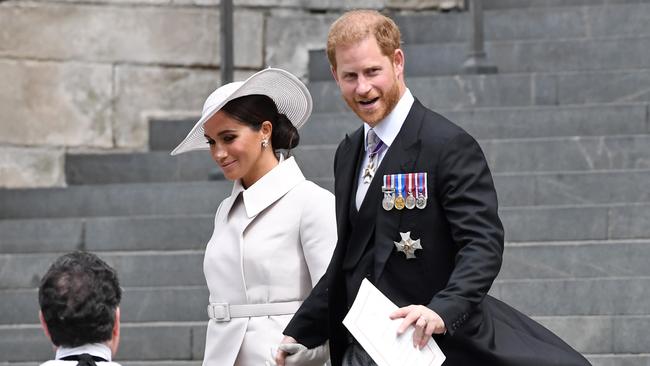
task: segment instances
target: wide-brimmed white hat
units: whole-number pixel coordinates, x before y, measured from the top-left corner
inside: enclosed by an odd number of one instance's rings
[[[177,155],[188,151],[204,149],[209,149],[204,133],[204,124],[228,102],[239,97],[256,94],[265,95],[271,98],[275,103],[279,112],[285,114],[295,127],[300,128],[306,121],[312,112],[312,98],[306,86],[296,77],[285,70],[274,68],[268,68],[256,73],[244,81],[233,82],[220,87],[210,94],[203,106],[202,116],[182,142],[170,154]]]

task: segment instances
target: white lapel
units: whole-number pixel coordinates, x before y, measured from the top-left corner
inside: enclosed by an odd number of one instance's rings
[[[294,187],[306,179],[292,156],[285,160],[281,154],[279,164],[261,178],[247,189],[244,188],[239,180],[235,181],[233,187],[230,197],[223,204],[223,217],[227,219],[229,213],[236,198],[239,193],[243,192],[243,201],[248,218],[252,219],[265,209],[282,197]]]

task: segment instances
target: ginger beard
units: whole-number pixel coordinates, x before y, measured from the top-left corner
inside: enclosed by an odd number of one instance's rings
[[[373,89],[375,95],[371,97],[358,96],[350,97],[343,96],[343,98],[347,104],[361,120],[372,126],[376,125],[380,121],[384,119],[394,108],[399,101],[400,97],[400,92],[396,77],[393,84],[389,90],[385,93],[378,89]]]

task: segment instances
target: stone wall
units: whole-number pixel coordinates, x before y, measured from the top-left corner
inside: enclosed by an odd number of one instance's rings
[[[199,114],[204,99],[219,83],[219,0],[6,0],[0,2],[0,155],[0,187],[35,187],[62,186],[66,184],[63,172],[65,152],[86,151],[105,152],[147,150],[147,120],[153,116]],[[451,2],[440,0],[359,0],[354,2],[339,0],[235,0],[235,79],[241,79],[267,66],[286,68],[306,79],[308,50],[323,48],[328,27],[340,12],[352,6],[407,11],[437,8],[442,2],[447,6]]]

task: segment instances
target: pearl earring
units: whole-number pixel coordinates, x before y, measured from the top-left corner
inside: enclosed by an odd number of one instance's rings
[[[268,139],[263,139],[262,142],[262,147],[264,148],[268,147]]]

